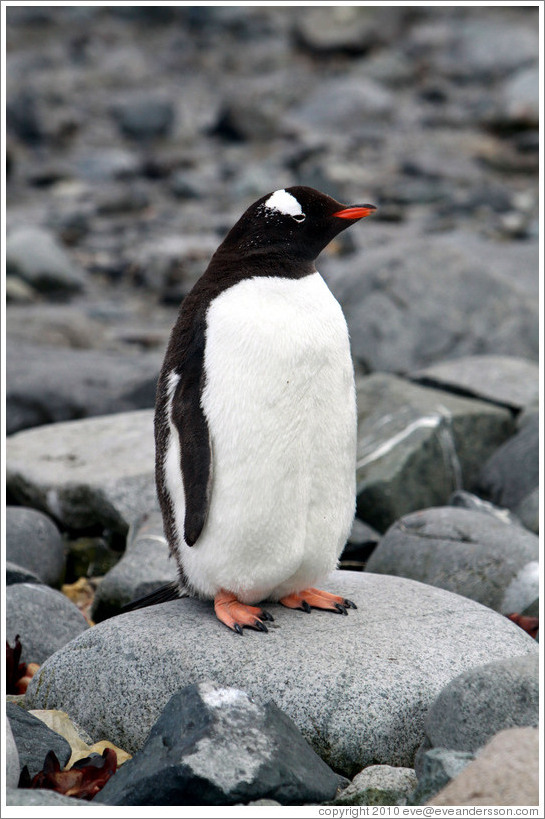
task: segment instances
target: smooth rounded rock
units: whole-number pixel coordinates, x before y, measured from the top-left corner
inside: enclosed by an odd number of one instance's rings
[[[66,558],[64,544],[59,531],[51,519],[35,509],[22,507],[6,507],[6,559],[28,570],[39,577],[45,583],[49,585],[58,585],[61,581],[65,570]]]
[[[422,740],[425,714],[440,690],[455,676],[492,658],[499,659],[538,652],[535,642],[511,621],[472,601],[426,585],[392,577],[341,571],[332,574],[323,587],[350,598],[359,606],[346,617],[314,609],[311,614],[290,611],[277,604],[266,605],[275,618],[267,634],[245,630],[243,637],[229,631],[216,620],[211,603],[187,598],[132,612],[101,622],[50,658],[35,675],[26,694],[30,708],[62,708],[94,738],[105,737],[131,753],[142,747],[150,729],[172,694],[183,686],[206,679],[245,690],[250,696],[263,701],[271,699],[290,716],[320,756],[335,770],[351,777],[370,763],[410,767],[417,747]],[[111,684],[113,668],[117,682],[113,689]]]
[[[539,594],[539,576],[537,570],[539,551],[539,539],[522,527],[504,522],[488,514],[455,507],[438,507],[423,510],[404,516],[392,526],[384,536],[367,563],[366,571],[406,577],[436,586],[470,598],[505,614],[522,611]]]
[[[32,662],[41,663],[64,645],[89,628],[88,622],[75,605],[63,594],[44,585],[20,583],[6,587],[6,637],[11,644],[18,633],[22,647],[21,660],[28,663]]]
[[[6,788],[17,788],[20,774],[21,766],[18,751],[9,720],[6,720],[5,756],[6,762]]]
[[[483,466],[478,479],[478,492],[497,505],[514,510],[539,486],[539,447],[540,427],[538,414],[536,413],[526,419],[518,432],[504,443],[491,455]]]
[[[50,233],[40,228],[29,227],[18,229],[11,234],[6,243],[6,258],[7,270],[18,275],[38,290],[64,296],[82,290],[85,284],[85,274],[71,259],[67,253]]]
[[[339,794],[335,800],[335,804],[346,805],[404,805],[417,784],[417,778],[415,772],[412,768],[396,767],[385,765],[371,765],[356,775],[349,786]]]

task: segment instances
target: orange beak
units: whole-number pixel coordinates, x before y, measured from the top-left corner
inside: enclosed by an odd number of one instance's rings
[[[376,207],[370,204],[365,204],[363,205],[358,205],[349,207],[336,212],[332,214],[333,216],[345,219],[356,220],[360,219],[372,214],[376,211]]]

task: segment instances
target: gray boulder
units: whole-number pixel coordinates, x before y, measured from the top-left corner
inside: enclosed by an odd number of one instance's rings
[[[493,402],[518,411],[537,401],[539,394],[539,367],[535,361],[508,356],[499,356],[490,354],[485,356],[475,355],[437,363],[411,374],[411,378],[421,384]]]
[[[427,751],[420,756],[418,762],[418,783],[417,787],[410,797],[409,804],[414,805],[424,804],[443,788],[463,770],[475,757],[473,753],[465,751],[458,751],[442,748],[434,748]]]
[[[451,507],[439,507],[419,511],[403,517],[392,526],[384,536],[367,563],[366,571],[406,577],[448,590],[472,599],[504,614],[522,611],[539,593],[539,574],[537,570],[539,542],[537,537],[519,526],[508,524],[482,513]]]
[[[26,695],[30,708],[62,708],[97,741],[105,737],[131,753],[142,747],[151,727],[174,692],[191,683],[211,680],[222,686],[240,688],[256,699],[273,700],[295,723],[319,755],[335,770],[350,777],[372,763],[411,767],[416,748],[422,741],[424,719],[428,708],[444,685],[459,673],[487,661],[538,652],[537,645],[524,631],[489,609],[459,596],[405,579],[338,570],[323,586],[355,601],[359,608],[345,617],[314,609],[311,614],[290,611],[278,604],[266,604],[275,619],[266,634],[246,630],[242,638],[217,622],[210,602],[187,598],[124,614],[98,624],[52,656],[32,678]],[[112,667],[124,684],[114,691],[111,687]]]
[[[491,662],[464,672],[452,680],[439,694],[429,709],[425,722],[425,739],[418,752],[415,765],[419,773],[423,754],[431,748],[443,748],[474,753],[483,746],[497,733],[507,728],[529,726],[537,726],[539,722],[539,655],[525,655]]]
[[[6,447],[7,483],[10,492],[20,503],[40,509],[70,529],[81,529],[98,525],[125,534],[130,523],[145,510],[157,509],[154,470],[153,410],[142,410],[94,418],[54,424],[20,432],[8,438]]]
[[[60,533],[56,526],[50,518],[38,511],[30,508],[20,507],[6,507],[6,559],[38,576],[46,584],[56,586],[61,582],[65,571],[66,559],[65,547]]]
[[[485,402],[459,397],[446,392],[419,386],[392,375],[378,373],[357,379],[358,427],[357,464],[357,513],[359,518],[382,531],[404,514],[421,508],[445,504],[454,490],[472,486],[484,461],[513,430],[514,424],[508,411]]]
[[[526,502],[539,486],[539,418],[536,412],[527,419],[518,432],[491,455],[482,468],[477,483],[478,492],[497,505],[505,507],[514,511]]]
[[[334,797],[342,779],[325,764],[305,740],[293,722],[272,702],[257,704],[243,691],[232,687],[224,688],[208,682],[188,686],[172,696],[153,727],[141,751],[124,765],[96,796],[94,802],[116,805],[224,805],[244,803],[261,798],[271,798],[283,804],[319,803]]]
[[[156,383],[161,361],[161,353],[149,353],[125,354],[94,350],[76,350],[17,343],[8,345],[7,360],[6,427],[8,435],[30,427],[69,420],[153,407],[155,402]]]
[[[64,297],[81,291],[85,285],[85,274],[58,243],[50,233],[40,228],[24,227],[13,231],[8,238],[6,244],[6,258],[7,272],[19,276],[37,290],[46,294]]]
[[[451,506],[490,515],[500,522],[512,524],[516,525],[520,525],[521,521],[507,509],[498,507],[491,503],[470,492],[463,490],[458,490],[453,493],[449,499],[448,505]]]
[[[356,775],[348,787],[342,791],[334,801],[334,805],[405,805],[410,795],[414,790],[417,784],[417,778],[413,768],[395,767],[384,765],[371,765]]]
[[[9,719],[6,719],[6,726],[5,748],[6,770],[6,788],[17,788],[20,774],[21,766],[16,743],[14,738]]]
[[[66,766],[72,753],[69,743],[59,734],[47,727],[42,721],[19,706],[12,703],[6,703],[6,714],[16,745],[21,770],[26,764],[31,778],[43,768],[45,757],[49,751],[53,751],[62,767]]]
[[[89,624],[76,606],[63,594],[46,586],[27,583],[20,583],[6,587],[6,638],[12,644],[16,635],[19,634],[22,647],[21,660],[28,663],[41,663],[74,638],[89,628]]]
[[[160,586],[171,582],[177,579],[176,563],[170,558],[167,543],[163,533],[162,515],[156,511],[139,517],[131,526],[127,538],[126,549],[121,559],[102,579],[94,598],[92,610],[92,620],[99,621],[118,613],[122,606],[135,599],[144,596]]]
[[[412,372],[440,361],[478,354],[512,356],[537,361],[539,348],[538,285],[538,248],[536,242],[502,243],[476,237],[475,232],[453,231],[439,235],[415,236],[413,225],[396,229],[397,237],[365,249],[346,259],[324,259],[323,270],[344,310],[349,325],[353,355],[367,370],[399,373]],[[356,235],[354,241],[364,241]]]
[[[122,133],[127,136],[137,141],[145,141],[151,138],[163,137],[169,134],[174,124],[174,106],[169,100],[147,95],[138,95],[117,105],[112,109],[112,113]]]

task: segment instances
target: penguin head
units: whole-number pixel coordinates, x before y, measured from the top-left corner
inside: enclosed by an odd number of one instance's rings
[[[269,252],[307,261],[314,261],[319,254],[335,236],[355,222],[374,212],[376,208],[370,204],[346,206],[327,195],[307,186],[294,186],[275,191],[264,196],[249,207],[229,233],[222,245],[227,248],[236,247],[238,253],[264,253]]]

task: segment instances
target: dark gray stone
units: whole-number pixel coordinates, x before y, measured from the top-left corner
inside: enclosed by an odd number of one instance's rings
[[[407,577],[468,597],[505,614],[522,611],[539,593],[539,539],[519,526],[514,526],[478,512],[452,507],[438,507],[424,510],[404,516],[389,529],[367,562],[366,571]]]
[[[50,656],[88,628],[89,624],[75,605],[64,595],[46,586],[26,583],[20,583],[6,587],[6,638],[11,644],[18,633],[22,647],[21,661],[42,663]]]
[[[474,754],[466,751],[456,751],[444,748],[433,748],[419,755],[418,784],[416,789],[409,799],[409,805],[420,805],[424,804],[443,788],[463,770],[467,764],[475,758]]]
[[[539,367],[536,362],[514,357],[490,355],[482,356],[475,355],[438,363],[410,375],[412,379],[422,384],[494,402],[518,411],[536,401],[539,395]]]
[[[306,741],[292,721],[272,701],[262,704],[255,703],[245,692],[235,688],[222,688],[208,681],[191,685],[174,694],[155,723],[141,751],[121,767],[94,799],[98,803],[129,805],[223,805],[242,803],[261,798],[271,798],[283,804],[319,803],[333,798],[342,780],[320,758]]]
[[[98,525],[126,535],[130,522],[145,511],[158,508],[154,477],[153,409],[48,425],[20,432],[7,438],[7,484],[12,495],[21,503],[41,509],[70,529],[83,529]]]
[[[42,513],[34,509],[22,507],[6,507],[6,559],[28,570],[39,577],[44,583],[53,586],[59,585],[63,578],[66,562],[66,556],[64,543],[59,531],[51,519]]]
[[[23,344],[9,344],[7,354],[6,426],[8,435],[30,427],[93,416],[154,407],[156,385],[162,354],[153,352],[125,354],[95,350],[75,350]]]
[[[510,727],[538,726],[539,720],[539,656],[524,656],[491,662],[463,673],[451,681],[440,693],[428,711],[425,723],[425,735],[429,747],[474,753],[499,732]]]
[[[9,719],[6,722],[5,760],[6,758],[6,788],[17,788],[21,769],[17,747]]]
[[[35,289],[48,295],[67,296],[83,290],[85,284],[85,273],[70,257],[50,233],[40,228],[29,227],[15,229],[9,236],[6,243],[6,258],[7,272],[18,275]]]
[[[450,496],[448,505],[451,506],[490,515],[500,522],[520,525],[520,521],[518,517],[510,512],[510,510],[498,507],[474,494],[463,490],[458,490]]]
[[[72,753],[69,743],[60,735],[46,726],[41,720],[29,713],[19,706],[12,703],[6,703],[6,715],[9,721],[19,756],[20,768],[27,766],[31,779],[37,773],[42,770],[45,758],[49,751],[53,751],[62,767],[66,766]]]
[[[540,488],[537,487],[522,499],[523,500],[515,507],[514,512],[526,528],[539,535]]]
[[[381,532],[404,514],[418,509],[445,504],[454,490],[472,486],[484,461],[513,430],[514,423],[508,411],[484,402],[455,396],[450,393],[419,386],[389,374],[375,374],[357,379],[358,427],[357,471],[357,515]]]
[[[44,581],[34,573],[25,568],[20,566],[15,563],[6,560],[5,568],[6,572],[6,584],[7,586],[19,583],[36,583],[40,584]]]
[[[127,136],[137,141],[145,141],[152,138],[163,137],[169,134],[174,124],[174,106],[169,100],[146,96],[141,96],[121,103],[113,108],[112,113],[122,133]]]
[[[405,10],[398,8],[370,10],[360,6],[343,6],[322,8],[312,7],[306,9],[297,16],[294,27],[294,33],[300,45],[317,55],[347,54],[356,56],[363,54],[376,47],[391,41],[401,30]]]
[[[309,129],[313,131],[317,129],[338,133],[340,129],[357,130],[359,125],[373,119],[388,120],[392,117],[395,105],[394,98],[389,90],[372,80],[364,78],[353,78],[349,76],[341,79],[335,78],[320,84],[313,93],[309,95],[302,104],[292,111],[287,119],[288,127],[295,127],[302,130]]]
[[[539,486],[539,418],[536,413],[533,418],[529,418],[516,435],[507,441],[484,463],[477,482],[477,491],[498,506],[506,507],[514,511]]]
[[[163,533],[162,516],[158,510],[139,517],[130,527],[124,554],[118,563],[103,577],[95,595],[92,610],[92,620],[99,621],[118,613],[122,606],[134,599],[144,596],[160,586],[177,579],[176,563],[170,558],[167,543]]]
[[[490,354],[538,360],[538,259],[536,242],[502,243],[478,238],[473,231],[454,230],[439,235],[415,236],[412,226],[396,228],[395,234],[376,246],[367,246],[362,252],[345,259],[324,259],[321,268],[343,308],[348,323],[354,357],[369,371],[404,373],[427,367],[435,362],[478,354]]]
[[[277,604],[266,604],[275,619],[266,634],[246,630],[242,637],[228,630],[214,618],[212,602],[186,598],[131,612],[100,622],[59,651],[40,668],[29,684],[26,700],[31,708],[63,709],[97,741],[105,736],[132,754],[143,746],[151,727],[174,692],[187,685],[209,679],[223,687],[238,687],[256,699],[273,700],[296,724],[312,747],[333,769],[351,777],[371,763],[411,767],[414,754],[423,737],[423,721],[429,705],[446,683],[462,671],[487,661],[538,652],[538,646],[520,627],[489,609],[457,595],[405,579],[352,571],[337,571],[322,586],[355,601],[359,608],[344,618],[326,611],[292,612]],[[123,685],[112,690],[112,667]]]

